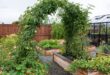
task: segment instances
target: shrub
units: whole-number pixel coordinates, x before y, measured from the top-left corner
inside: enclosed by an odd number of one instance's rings
[[[101,44],[98,48],[99,55],[101,53],[110,54],[110,45],[104,44],[102,46]]]
[[[1,68],[2,68],[2,73],[3,75],[39,75],[40,74],[40,75],[45,75],[46,71],[45,69],[46,69],[46,66],[42,65],[41,62],[37,61],[36,62],[32,60],[32,61],[29,61],[29,59],[25,60],[24,62],[22,62],[23,63],[18,65],[18,64],[14,63],[14,61],[9,61],[2,65]],[[27,61],[29,65],[27,65]],[[44,68],[41,70],[41,68]],[[30,67],[29,66],[30,65]],[[27,67],[28,66],[28,67]]]
[[[9,35],[0,39],[0,63],[4,63],[11,59],[13,51],[15,51],[17,39],[17,35],[13,34],[12,34],[10,35]]]
[[[64,37],[64,29],[63,24],[59,23],[60,24],[53,24],[52,27],[52,32],[51,30],[52,38],[55,39],[63,39]]]
[[[74,72],[79,69],[85,69],[90,70],[99,71],[106,74],[110,73],[110,56],[102,56],[100,57],[92,58],[91,60],[87,60],[83,59],[79,60],[74,60],[71,65],[70,67],[70,71],[73,72]]]

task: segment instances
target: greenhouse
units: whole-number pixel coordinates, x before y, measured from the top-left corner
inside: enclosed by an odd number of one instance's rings
[[[110,44],[110,14],[107,15],[97,16],[93,19],[92,19],[91,23],[91,27],[89,32],[89,36],[92,40],[93,41],[91,42],[97,46],[101,44],[102,43]]]

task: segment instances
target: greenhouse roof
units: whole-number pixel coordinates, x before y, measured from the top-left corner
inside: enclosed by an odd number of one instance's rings
[[[108,14],[106,15],[95,16],[92,20],[91,18],[91,23],[97,23],[106,22],[110,22],[110,14]]]

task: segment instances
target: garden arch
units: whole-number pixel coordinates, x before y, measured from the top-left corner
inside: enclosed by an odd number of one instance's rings
[[[24,60],[24,58],[29,57],[31,59],[35,58],[34,53],[35,55],[34,50],[35,52],[35,46],[33,45],[32,38],[34,37],[36,28],[37,27],[42,23],[42,19],[43,21],[45,17],[50,14],[55,12],[59,7],[62,8],[63,12],[61,15],[63,24],[64,24],[65,34],[66,45],[65,48],[66,52],[65,50],[66,55],[70,55],[75,58],[83,58],[83,50],[80,48],[82,48],[82,44],[79,42],[81,41],[79,37],[82,33],[84,36],[85,30],[86,32],[86,28],[88,25],[88,19],[87,14],[88,16],[88,10],[81,8],[79,4],[70,3],[66,0],[40,0],[39,2],[32,7],[27,9],[25,12],[25,14],[21,16],[20,20],[21,30],[18,43],[18,48],[17,48],[19,51],[17,55],[18,55],[17,60],[21,60],[20,61]],[[33,54],[30,54],[31,53]],[[23,58],[20,58],[21,57]]]

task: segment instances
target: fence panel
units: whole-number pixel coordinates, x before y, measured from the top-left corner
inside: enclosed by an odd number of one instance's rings
[[[40,41],[46,39],[50,39],[51,37],[51,25],[39,25],[41,26],[37,28],[37,32],[34,38],[36,41]],[[17,32],[20,31],[20,29],[18,25],[12,24],[0,24],[0,37],[3,37],[7,35],[19,33]]]

